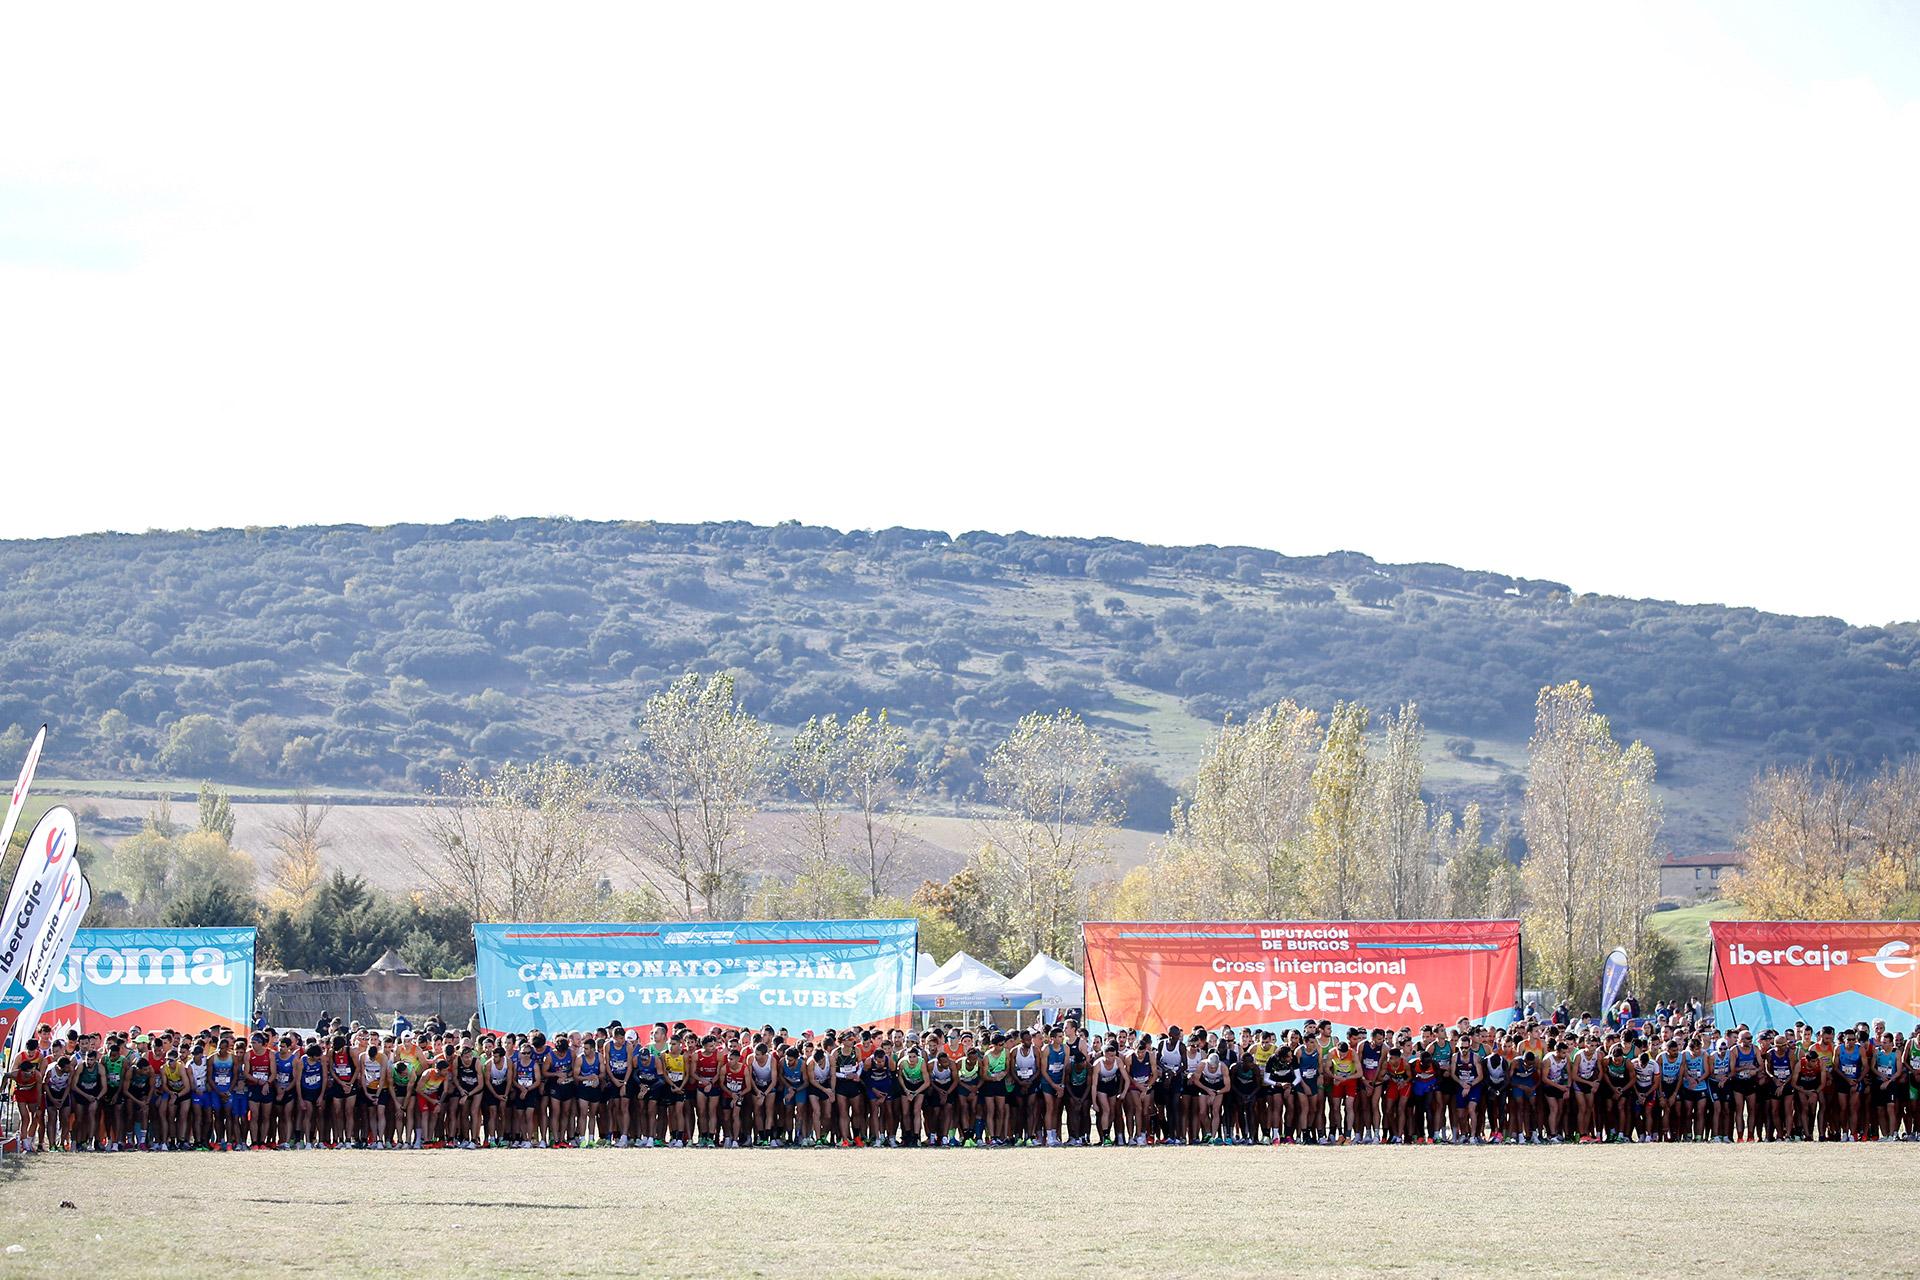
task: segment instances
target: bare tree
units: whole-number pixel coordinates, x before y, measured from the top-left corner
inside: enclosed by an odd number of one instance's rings
[[[1099,737],[1069,710],[1047,716],[1028,714],[989,758],[985,771],[989,795],[1002,807],[1002,814],[982,822],[985,841],[971,865],[1010,962],[1020,963],[1036,952],[1068,954],[1076,939],[1087,891],[1082,878],[1106,863],[1108,839],[1125,811],[1118,790],[1119,774]]]
[[[1893,917],[1912,909],[1908,896],[1915,885],[1916,838],[1920,835],[1920,769],[1911,758],[1889,765],[1865,784],[1857,783],[1844,763],[1829,761],[1823,773],[1810,765],[1765,771],[1755,781],[1749,798],[1749,820],[1739,839],[1746,861],[1725,889],[1749,916],[1761,919],[1821,919]]]
[[[600,790],[595,775],[582,766],[551,758],[527,764],[506,764],[489,777],[465,767],[446,784],[438,803],[422,812],[423,848],[408,848],[409,856],[429,885],[469,911],[475,921],[543,921],[573,918],[593,912],[603,893],[604,852],[609,836],[607,812],[596,804]]]
[[[795,879],[818,875],[837,862],[836,849],[840,840],[842,816],[840,808],[845,782],[841,727],[835,715],[812,718],[796,732],[782,765],[788,785],[801,801],[799,810],[783,825],[791,835],[784,860]]]
[[[869,897],[875,900],[890,890],[903,843],[911,837],[910,822],[903,810],[920,791],[921,779],[905,782],[899,775],[909,755],[904,733],[890,721],[884,708],[877,717],[864,710],[846,722],[842,734],[844,788],[855,814],[855,838],[852,856],[855,868],[866,881]]]
[[[269,870],[269,876],[276,888],[297,907],[305,904],[322,879],[322,853],[332,842],[323,832],[332,805],[322,803],[316,804],[310,791],[303,789],[295,794],[290,813],[269,823],[270,846],[278,852]]]
[[[778,763],[770,729],[738,705],[731,676],[720,672],[704,678],[690,673],[647,701],[636,744],[623,756],[613,773],[632,839],[622,847],[635,870],[690,919],[703,912],[710,918],[738,915],[744,911],[754,852],[748,838],[748,821],[759,809]]]

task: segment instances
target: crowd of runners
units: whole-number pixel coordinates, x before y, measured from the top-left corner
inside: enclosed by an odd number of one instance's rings
[[[1151,1035],[1092,1034],[1073,1020],[1022,1031],[855,1029],[791,1035],[771,1028],[705,1033],[667,1024],[556,1035],[349,1028],[322,1033],[205,1031],[38,1036],[7,1067],[23,1147],[105,1151],[459,1147],[1026,1146],[1243,1144],[1906,1141],[1920,1137],[1920,1026],[1903,1036],[1879,1024],[1753,1032],[1675,1018],[1622,1027],[1542,1024],[1337,1030],[1328,1022],[1282,1033],[1227,1028]]]

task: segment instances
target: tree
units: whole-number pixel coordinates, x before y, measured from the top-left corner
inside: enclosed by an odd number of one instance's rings
[[[1365,736],[1371,713],[1360,704],[1339,702],[1331,714],[1311,777],[1312,801],[1307,820],[1308,839],[1303,887],[1309,911],[1318,919],[1351,919],[1362,902],[1362,843],[1367,830],[1366,812],[1369,778]]]
[[[234,837],[236,824],[229,798],[226,793],[215,790],[210,783],[203,781],[198,794],[198,830],[218,835],[230,844]]]
[[[269,869],[269,876],[278,892],[296,909],[307,901],[320,882],[322,875],[322,851],[332,843],[322,832],[331,810],[330,804],[316,804],[310,792],[303,789],[296,793],[289,813],[269,823],[270,843],[278,855]]]
[[[298,735],[289,739],[281,750],[280,769],[290,777],[303,780],[313,775],[319,759],[319,746],[315,738],[305,735]]]
[[[1434,863],[1427,805],[1420,795],[1425,772],[1421,756],[1424,734],[1416,706],[1410,703],[1384,717],[1382,750],[1366,769],[1367,807],[1364,824],[1365,854],[1361,892],[1366,913],[1388,919],[1419,919],[1431,916],[1435,902]]]
[[[600,793],[597,777],[585,767],[552,757],[525,764],[507,764],[485,777],[468,765],[453,775],[443,788],[437,803],[422,812],[420,825],[425,844],[407,848],[414,866],[434,889],[467,911],[473,921],[544,921],[577,918],[590,910],[601,893],[605,849],[609,834],[606,812],[595,805]]]
[[[1823,775],[1809,765],[1764,771],[1754,782],[1749,799],[1749,817],[1738,841],[1746,862],[1725,886],[1726,896],[1757,919],[1859,919],[1887,917],[1911,888],[1916,801],[1911,760],[1889,766],[1865,785],[1856,784],[1847,767],[1833,762]]]
[[[999,956],[1005,949],[1006,933],[1002,915],[992,902],[990,886],[971,862],[945,882],[925,882],[913,896],[916,916],[931,916],[950,922],[959,937],[955,950],[964,949],[977,956]]]
[[[1086,563],[1086,571],[1088,575],[1106,583],[1115,585],[1134,581],[1148,574],[1148,563],[1143,557],[1125,552],[1111,551],[1093,555]]]
[[[902,808],[921,792],[925,778],[918,773],[910,784],[899,777],[909,755],[904,733],[890,721],[884,708],[877,717],[864,709],[845,723],[841,739],[844,785],[855,814],[853,857],[856,870],[862,874],[870,898],[877,899],[890,888],[903,843],[911,834]]]
[[[1173,831],[1153,866],[1149,891],[1153,914],[1207,918],[1283,918],[1299,908],[1300,870],[1313,794],[1313,773],[1321,735],[1318,713],[1287,700],[1266,708],[1241,725],[1227,724],[1214,736],[1194,778],[1192,800],[1172,811]]]
[[[1382,605],[1401,594],[1404,589],[1401,584],[1391,579],[1377,576],[1363,576],[1352,579],[1349,585],[1349,595],[1358,603],[1370,606]]]
[[[281,765],[289,738],[286,722],[271,714],[261,714],[248,717],[240,726],[232,760],[236,767],[253,776],[270,775]]]
[[[1536,727],[1530,744],[1524,820],[1528,851],[1522,870],[1528,904],[1526,926],[1541,983],[1577,1000],[1596,994],[1603,957],[1613,945],[1627,944],[1631,961],[1644,944],[1644,918],[1658,897],[1658,867],[1654,847],[1660,824],[1659,804],[1652,791],[1654,764],[1651,750],[1637,742],[1624,752],[1613,739],[1608,720],[1594,711],[1592,689],[1575,682],[1541,689],[1536,706]]]
[[[828,862],[814,864],[796,873],[783,882],[771,878],[763,882],[754,901],[754,914],[769,919],[840,919],[861,917],[870,901],[861,878],[844,864]]]
[[[173,776],[207,775],[224,768],[228,763],[234,749],[234,740],[226,725],[211,715],[195,714],[184,717],[170,725],[156,761],[162,769]]]
[[[383,895],[360,878],[335,869],[297,912],[275,911],[262,923],[264,938],[286,967],[324,974],[363,973],[387,950],[408,950],[424,964],[450,970],[472,964],[470,917],[463,908],[428,909]]]
[[[1444,910],[1448,916],[1461,919],[1515,919],[1522,909],[1519,868],[1506,854],[1511,842],[1504,825],[1489,839],[1483,836],[1483,816],[1478,804],[1468,804],[1456,825],[1451,814],[1442,813],[1435,823],[1434,842],[1442,864],[1441,877]]]
[[[1022,964],[1035,953],[1070,954],[1076,944],[1086,891],[1082,878],[1105,864],[1109,837],[1123,813],[1118,798],[1118,772],[1098,736],[1074,712],[1062,710],[1050,715],[1028,714],[990,756],[985,770],[988,793],[1005,814],[981,823],[985,840],[969,865],[981,889],[986,914],[997,928],[1003,961]]]
[[[259,903],[250,896],[224,884],[211,883],[173,901],[162,915],[160,923],[166,927],[185,928],[245,926],[255,924],[259,916]]]
[[[748,820],[757,812],[770,783],[777,761],[769,729],[739,705],[730,673],[716,673],[703,679],[691,672],[645,703],[636,745],[623,755],[615,774],[633,839],[622,847],[638,873],[657,888],[687,917],[723,918],[739,914],[745,903],[747,880],[757,851],[748,839]]]
[[[793,737],[783,763],[787,783],[800,799],[801,807],[786,825],[794,836],[787,860],[790,873],[796,881],[804,877],[817,880],[835,866],[841,816],[837,807],[844,790],[844,764],[841,747],[841,730],[836,716],[811,718]]]
[[[252,858],[231,848],[219,832],[197,830],[176,832],[167,816],[156,808],[139,831],[119,844],[105,862],[97,879],[100,887],[119,893],[128,905],[128,916],[133,924],[157,924],[176,901],[194,897],[218,886],[250,900],[257,873]]]
[[[936,881],[924,881],[905,904],[905,914],[913,916],[918,922],[919,949],[931,955],[936,964],[943,964],[956,952],[966,948],[967,939],[953,913],[949,884]]]

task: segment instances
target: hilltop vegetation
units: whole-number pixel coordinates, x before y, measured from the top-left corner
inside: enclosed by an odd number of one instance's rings
[[[627,739],[644,699],[685,671],[734,670],[745,707],[778,726],[883,706],[913,735],[910,761],[936,795],[977,799],[986,752],[1023,713],[1069,707],[1112,735],[1120,758],[1134,762],[1128,801],[1135,821],[1163,827],[1171,792],[1190,771],[1207,728],[1286,698],[1324,710],[1343,697],[1386,708],[1413,700],[1456,769],[1435,783],[1511,799],[1521,778],[1493,745],[1524,740],[1540,687],[1569,679],[1590,683],[1622,736],[1658,736],[1675,818],[1694,803],[1724,814],[1758,764],[1836,754],[1869,766],[1918,747],[1920,626],[1852,627],[1837,620],[1576,594],[1568,585],[1432,564],[1388,565],[1351,552],[1298,558],[1246,547],[1161,547],[1119,541],[902,529],[847,532],[807,525],[606,523],[507,518],[455,524],[160,532],[0,544],[0,759],[42,718],[54,724],[47,769],[87,778],[214,777],[233,784],[429,790],[459,767],[545,754],[597,759]],[[1686,759],[1738,758],[1737,776],[1689,775]],[[1694,839],[1729,838],[1723,821],[1692,829]]]

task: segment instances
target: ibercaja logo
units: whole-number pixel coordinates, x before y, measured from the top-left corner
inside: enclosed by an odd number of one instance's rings
[[[1911,943],[1903,940],[1889,940],[1873,951],[1854,952],[1846,948],[1826,944],[1810,945],[1793,945],[1782,948],[1751,947],[1739,942],[1727,944],[1726,957],[1728,965],[1743,967],[1819,968],[1824,972],[1857,964],[1871,965],[1884,979],[1897,980],[1912,975],[1920,958],[1913,955]]]

